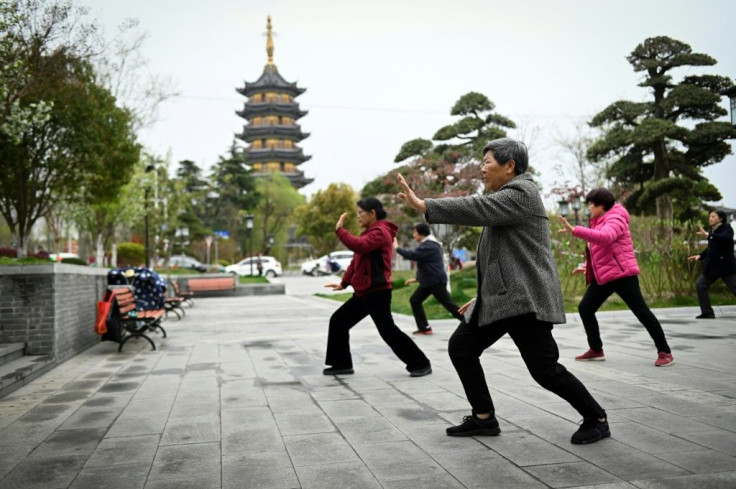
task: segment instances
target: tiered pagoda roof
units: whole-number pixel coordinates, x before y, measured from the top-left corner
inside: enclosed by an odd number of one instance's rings
[[[306,177],[297,167],[312,157],[305,155],[297,143],[308,137],[310,133],[303,133],[296,122],[307,114],[294,99],[307,90],[287,81],[279,73],[273,61],[274,48],[271,29],[271,17],[267,17],[267,49],[268,61],[261,76],[254,82],[246,82],[244,87],[235,90],[248,98],[242,110],[235,112],[238,116],[248,121],[241,133],[235,136],[249,145],[243,150],[247,163],[252,167],[254,176],[261,177],[277,172],[286,176],[295,188],[300,188],[314,181]]]

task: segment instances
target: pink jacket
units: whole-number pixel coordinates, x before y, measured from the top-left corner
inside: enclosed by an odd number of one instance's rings
[[[617,279],[639,275],[640,271],[634,252],[633,243],[629,228],[630,217],[626,209],[620,204],[616,203],[612,208],[599,217],[590,220],[590,228],[578,226],[574,228],[573,235],[588,242],[590,251],[591,264],[596,282],[601,285]]]

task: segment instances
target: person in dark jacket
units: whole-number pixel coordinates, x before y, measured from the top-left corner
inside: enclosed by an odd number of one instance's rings
[[[724,281],[732,293],[736,296],[736,259],[734,255],[734,230],[727,221],[727,217],[724,211],[712,211],[709,215],[710,232],[706,232],[701,226],[697,232],[698,236],[707,237],[708,244],[706,249],[699,254],[688,257],[688,261],[703,261],[704,265],[702,273],[697,280],[695,285],[701,310],[701,314],[695,319],[714,319],[715,315],[710,302],[709,291],[710,286],[719,278]]]
[[[372,196],[358,200],[358,222],[364,230],[357,238],[343,227],[347,212],[341,215],[336,225],[337,236],[344,245],[355,253],[340,282],[325,285],[336,292],[352,286],[355,294],[335,312],[330,319],[325,363],[330,367],[323,369],[324,375],[354,374],[349,342],[349,330],[367,316],[371,317],[381,337],[405,365],[412,377],[421,377],[432,373],[430,361],[413,341],[395,325],[390,308],[392,289],[391,276],[392,244],[398,228],[395,224],[386,220],[386,213],[380,201]]]
[[[428,335],[434,333],[429,325],[422,304],[430,295],[434,296],[439,303],[458,320],[462,321],[463,317],[458,311],[459,307],[453,302],[447,289],[448,278],[446,274],[442,248],[440,242],[432,235],[429,225],[425,223],[416,223],[413,229],[413,238],[420,244],[413,250],[399,247],[397,239],[395,237],[392,245],[398,254],[407,259],[416,261],[417,265],[416,279],[407,279],[406,285],[418,282],[419,286],[410,298],[410,303],[418,330],[412,334],[419,335]]]
[[[398,180],[403,190],[398,195],[408,206],[423,213],[429,223],[457,224],[483,227],[477,250],[477,296],[458,310],[465,317],[451,337],[447,348],[473,411],[460,424],[445,429],[448,436],[497,435],[501,432],[480,359],[483,352],[507,334],[515,343],[533,379],[544,388],[556,394],[569,403],[583,418],[583,422],[571,438],[573,444],[589,444],[611,436],[606,413],[580,381],[559,362],[559,349],[552,334],[553,324],[566,323],[562,293],[556,265],[551,249],[549,222],[539,190],[528,172],[528,152],[523,142],[507,138],[492,140],[484,147],[481,172],[487,193],[455,198],[419,199],[399,173]]]

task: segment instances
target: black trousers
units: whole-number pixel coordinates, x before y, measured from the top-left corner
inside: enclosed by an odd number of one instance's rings
[[[508,333],[516,345],[532,377],[539,385],[564,399],[585,418],[601,418],[606,416],[605,412],[579,380],[563,366],[558,363],[559,353],[557,345],[552,335],[552,324],[538,321],[532,313],[503,320],[481,327],[462,321],[449,341],[449,355],[459,376],[467,397],[475,413],[489,413],[495,410],[480,361],[481,354],[504,335]]]
[[[608,297],[614,293],[617,293],[647,330],[654,342],[658,352],[671,353],[661,325],[647,305],[642,295],[637,275],[619,279],[600,285],[594,279],[588,287],[578,307],[579,312],[585,329],[589,346],[593,350],[598,352],[602,351],[602,341],[600,335],[599,326],[595,314]]]
[[[412,371],[424,368],[430,365],[429,361],[412,339],[399,329],[394,322],[390,309],[391,301],[391,290],[387,289],[370,293],[359,297],[354,295],[333,313],[330,319],[325,363],[330,366],[341,368],[352,368],[352,358],[350,350],[349,337],[349,330],[369,314],[381,337],[397,356],[400,360],[404,362],[408,371]]]
[[[459,307],[453,302],[446,287],[446,283],[440,283],[435,285],[424,287],[420,285],[410,298],[410,303],[415,321],[419,330],[424,330],[428,329],[428,323],[422,303],[432,294],[441,305],[457,319],[462,321],[464,318],[458,311]]]
[[[736,274],[720,277],[713,277],[709,278],[701,273],[695,284],[700,307],[703,314],[713,314],[714,312],[712,308],[708,291],[711,285],[720,278],[725,282],[731,292],[736,296]]]

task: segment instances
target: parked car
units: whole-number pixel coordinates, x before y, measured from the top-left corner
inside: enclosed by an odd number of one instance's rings
[[[317,259],[304,262],[301,267],[301,273],[305,275],[310,275],[314,276],[321,275],[326,275],[334,273],[341,273],[345,271],[353,258],[354,252],[349,250],[334,251]],[[339,265],[338,269],[333,268],[335,264]]]
[[[169,267],[173,267],[193,269],[203,273],[207,271],[208,267],[200,262],[194,258],[184,254],[179,255],[172,255],[169,260]]]
[[[262,267],[262,274],[267,277],[274,277],[281,276],[283,272],[281,263],[275,258],[271,256],[254,257],[246,258],[235,264],[231,265],[225,267],[225,272],[238,275],[239,276],[258,276],[258,261],[260,260]]]

